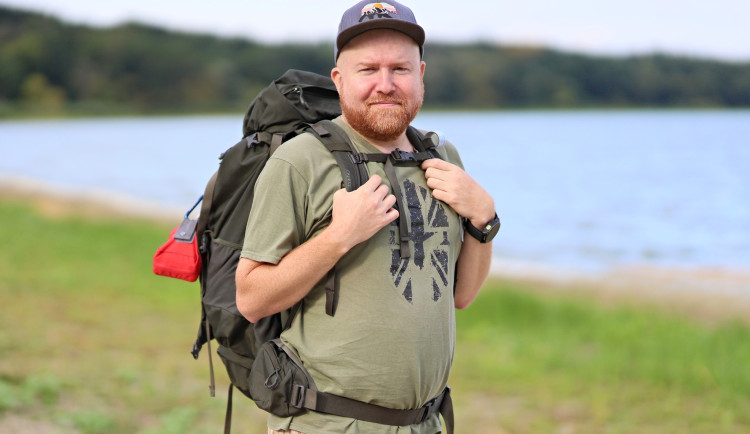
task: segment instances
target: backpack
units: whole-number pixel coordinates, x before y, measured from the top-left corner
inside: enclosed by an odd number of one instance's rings
[[[337,90],[330,78],[303,71],[289,70],[259,93],[249,106],[244,117],[241,140],[220,155],[220,166],[208,182],[203,195],[199,218],[188,223],[189,210],[181,227],[195,227],[194,238],[182,236],[196,243],[200,253],[201,319],[191,353],[196,360],[204,344],[208,346],[211,396],[215,396],[214,370],[211,351],[211,339],[218,343],[217,351],[231,380],[224,432],[229,432],[231,425],[232,391],[235,387],[263,409],[281,416],[296,415],[307,409],[391,425],[408,425],[420,422],[440,410],[451,433],[453,422],[449,388],[422,408],[410,410],[394,410],[318,391],[296,355],[279,340],[280,333],[290,326],[302,303],[298,303],[286,312],[278,313],[251,323],[238,311],[235,300],[235,273],[244,241],[246,225],[253,201],[255,183],[267,160],[285,141],[305,132],[314,134],[336,159],[342,175],[342,187],[353,192],[369,178],[365,163],[371,161],[383,162],[397,197],[401,197],[393,166],[403,164],[417,165],[428,158],[438,158],[439,137],[433,133],[423,134],[410,126],[406,133],[418,152],[395,151],[391,154],[357,154],[346,134],[330,120],[341,114]],[[326,313],[332,317],[336,312],[335,266],[326,277]],[[399,220],[402,239],[409,240],[404,218]],[[402,256],[409,256],[408,243],[402,243]]]

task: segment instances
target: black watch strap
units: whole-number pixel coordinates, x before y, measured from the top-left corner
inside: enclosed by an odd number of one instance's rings
[[[464,219],[464,226],[467,232],[481,243],[489,243],[497,234],[501,225],[500,221],[496,213],[494,218],[481,229],[474,227],[468,219]]]

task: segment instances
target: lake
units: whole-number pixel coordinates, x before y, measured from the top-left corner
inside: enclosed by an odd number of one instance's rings
[[[466,169],[493,195],[503,225],[494,245],[497,259],[585,270],[600,270],[622,265],[713,266],[750,269],[750,111],[698,110],[694,111],[610,111],[424,112],[414,121],[417,127],[441,131],[460,151]],[[0,178],[23,177],[75,190],[127,196],[169,207],[187,209],[202,192],[206,182],[218,166],[218,155],[240,139],[242,114],[225,116],[144,117],[103,119],[0,121]]]

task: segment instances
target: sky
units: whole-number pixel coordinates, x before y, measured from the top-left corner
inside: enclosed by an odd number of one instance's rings
[[[528,0],[524,1],[490,0],[463,1],[405,0],[426,32],[428,41],[451,42],[486,42],[543,46],[574,52],[616,56],[657,52],[734,61],[750,61],[750,0],[631,0],[624,2],[600,0]],[[175,30],[248,38],[263,42],[324,42],[333,41],[340,16],[354,1],[326,1],[278,0],[274,1],[236,0],[59,0],[0,0],[0,4],[50,14],[72,23],[99,26],[109,26],[127,21],[136,21]]]

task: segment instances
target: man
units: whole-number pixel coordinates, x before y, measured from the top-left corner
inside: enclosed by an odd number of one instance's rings
[[[319,390],[391,409],[418,409],[443,393],[452,364],[455,339],[455,308],[463,309],[472,303],[488,273],[492,254],[487,234],[494,235],[498,224],[492,197],[462,169],[456,149],[449,143],[440,150],[442,159],[430,159],[417,166],[395,166],[395,173],[403,198],[396,198],[382,163],[368,162],[369,181],[351,193],[341,189],[341,173],[329,151],[308,133],[286,142],[269,160],[257,184],[255,204],[249,218],[245,244],[237,271],[237,307],[251,321],[282,311],[303,300],[303,308],[281,340],[298,354]],[[336,65],[331,74],[341,98],[342,116],[333,121],[344,130],[360,153],[389,153],[395,150],[415,151],[405,132],[422,105],[425,64],[421,59],[425,34],[408,8],[398,3],[368,3],[364,0],[343,13],[335,48]],[[422,422],[404,426],[388,425],[310,411],[299,416],[287,418],[269,416],[269,432],[338,433],[434,433],[442,431],[437,412]],[[334,265],[339,292],[335,316],[326,315],[324,279]],[[398,219],[407,219],[409,254],[403,255]],[[462,240],[462,217],[466,220],[467,236]]]

